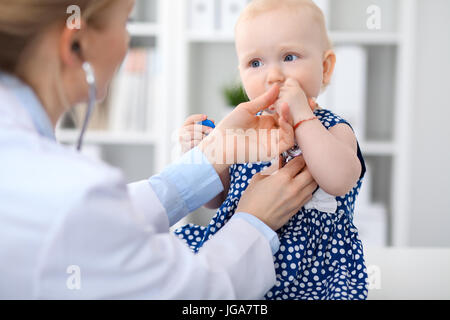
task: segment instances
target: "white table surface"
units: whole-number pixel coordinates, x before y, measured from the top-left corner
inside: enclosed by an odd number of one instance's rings
[[[446,299],[450,299],[450,248],[369,248],[364,248],[365,254],[366,265],[368,269],[370,286],[369,295],[369,299]]]

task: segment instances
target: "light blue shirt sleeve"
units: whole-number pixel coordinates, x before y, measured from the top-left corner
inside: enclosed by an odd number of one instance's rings
[[[212,199],[218,194],[223,191],[223,186],[221,181],[213,166],[209,162],[202,152],[198,148],[194,148],[182,156],[179,160],[165,168],[161,174],[153,176],[148,180],[151,185],[158,198],[166,210],[169,220],[171,226],[177,222],[189,213],[197,209]],[[259,219],[252,215],[244,212],[238,212],[231,219],[244,219],[258,230],[267,240],[270,244],[273,255],[279,250],[279,240],[277,234]]]
[[[166,210],[169,220],[170,225],[173,225],[189,213],[197,209],[212,199],[221,192],[223,191],[223,186],[221,181],[213,166],[209,162],[202,152],[198,148],[194,148],[182,156],[179,160],[165,168],[161,174],[150,177],[149,181],[158,198]]]
[[[240,218],[245,220],[255,227],[255,228],[261,232],[268,241],[271,247],[273,256],[279,249],[280,245],[280,244],[278,236],[272,229],[259,219],[253,215],[243,212],[237,212],[239,213],[235,213],[231,219],[238,219]]]

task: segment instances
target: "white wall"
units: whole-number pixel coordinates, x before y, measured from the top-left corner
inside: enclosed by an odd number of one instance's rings
[[[415,68],[415,91],[411,108],[413,122],[412,145],[413,158],[411,164],[411,206],[409,236],[409,244],[413,246],[450,246],[450,94],[450,0],[418,0],[418,11],[416,64],[410,67]]]

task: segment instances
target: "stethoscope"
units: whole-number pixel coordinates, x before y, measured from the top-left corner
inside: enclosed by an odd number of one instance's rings
[[[88,126],[90,118],[92,114],[96,101],[96,81],[94,71],[92,67],[88,62],[84,62],[82,66],[86,76],[86,80],[88,84],[89,88],[89,98],[87,111],[85,116],[80,134],[78,140],[76,148],[79,153],[82,148],[84,136]]]
[[[89,88],[89,95],[88,106],[81,130],[76,147],[76,150],[80,153],[83,145],[83,141],[94,107],[95,107],[97,91],[95,74],[93,69],[90,63],[85,62],[82,64],[82,68],[85,74],[85,78]],[[79,43],[75,42],[72,47],[72,50],[77,53],[82,57],[81,52],[81,48]]]

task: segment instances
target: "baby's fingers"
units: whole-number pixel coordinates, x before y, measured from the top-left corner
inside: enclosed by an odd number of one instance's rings
[[[196,132],[205,134],[209,134],[212,130],[213,132],[213,128],[199,124],[190,124],[192,125],[188,125],[182,128],[182,132],[193,133],[191,132]]]
[[[205,136],[209,134],[213,129],[209,127],[198,125],[192,125],[187,127],[183,127],[179,134],[180,141],[188,141],[198,139],[202,140]]]
[[[196,114],[189,116],[185,121],[183,125],[184,126],[185,126],[199,122],[203,121],[207,119],[207,116],[202,114]]]

